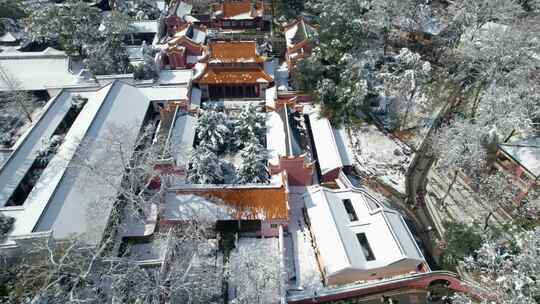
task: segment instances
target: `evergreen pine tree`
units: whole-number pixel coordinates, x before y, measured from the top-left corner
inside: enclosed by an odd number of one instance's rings
[[[242,163],[237,172],[237,181],[242,184],[257,183],[267,183],[270,177],[267,165],[268,152],[260,143],[253,141],[247,143],[245,148],[241,152]]]
[[[259,112],[256,106],[251,104],[244,107],[239,114],[235,117],[233,122],[234,126],[234,130],[233,130],[235,142],[237,147],[241,148],[248,142],[253,141],[257,141],[264,136],[265,132],[266,117],[265,117],[264,113]]]
[[[214,109],[208,109],[202,113],[202,114],[199,118],[197,126],[198,137],[200,141],[200,145],[205,147],[217,153],[222,152],[227,148],[231,135],[230,124],[226,114]]]
[[[200,146],[192,152],[190,160],[190,166],[188,172],[188,182],[196,184],[220,184],[224,182],[224,176],[222,167],[224,162],[211,150],[204,146]]]

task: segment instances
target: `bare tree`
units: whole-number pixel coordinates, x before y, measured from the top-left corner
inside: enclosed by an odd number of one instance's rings
[[[212,224],[201,219],[194,218],[172,228],[165,234],[155,237],[162,238],[167,242],[167,251],[163,266],[143,269],[136,265],[128,264],[126,269],[112,278],[112,289],[114,297],[113,302],[124,303],[161,303],[165,301],[173,303],[210,303],[215,302],[223,296],[221,286],[223,270],[223,261],[218,249],[217,239],[208,238],[212,236]]]
[[[393,106],[391,106],[390,113],[397,121],[397,129],[407,129],[407,125],[411,114],[415,115],[414,110],[416,104],[420,102],[423,93],[422,91],[423,87],[430,78],[431,68],[430,63],[421,59],[420,55],[404,48],[400,52],[395,58],[395,63],[388,63],[386,69],[377,76],[384,81],[384,87],[385,95],[394,97]]]
[[[161,266],[148,268],[144,268],[128,254],[116,258],[109,249],[116,239],[110,237],[98,246],[89,245],[76,238],[72,238],[59,242],[52,241],[36,243],[28,249],[17,263],[10,262],[3,265],[0,271],[0,281],[4,287],[8,297],[0,300],[10,303],[138,303],[158,304],[167,301],[173,303],[211,303],[220,298],[222,293],[221,286],[222,265],[216,242],[208,238],[208,223],[197,221],[188,221],[160,237],[166,237],[167,253]]]
[[[25,252],[16,263],[11,262],[2,269],[4,282],[1,283],[7,287],[7,301],[11,303],[80,303],[85,301],[89,303],[96,303],[105,296],[98,288],[103,273],[95,271],[103,265],[103,255],[109,243],[110,239],[97,247],[90,246],[74,238],[59,242],[35,242],[31,248],[25,248]]]
[[[453,173],[452,180],[447,189],[445,194],[440,203],[443,205],[457,180],[458,174],[462,171],[469,174],[477,174],[480,170],[485,168],[486,155],[486,151],[482,144],[482,138],[485,133],[483,129],[467,120],[461,119],[455,119],[443,127],[435,134],[431,140],[431,149],[437,159],[437,169],[444,171]]]
[[[540,285],[536,277],[540,271],[540,250],[540,229],[524,232],[517,232],[506,242],[488,241],[478,250],[474,256],[468,257],[462,263],[465,268],[475,274],[474,278],[478,278],[479,284],[482,288],[480,293],[481,299],[474,299],[464,294],[458,294],[452,299],[452,303],[460,304],[485,303],[517,304],[536,303],[540,293]]]
[[[102,193],[110,193],[109,200],[118,200],[130,212],[142,218],[148,218],[152,203],[155,203],[161,190],[159,183],[162,171],[158,170],[158,165],[162,163],[164,152],[164,146],[159,139],[154,141],[154,129],[150,124],[140,130],[130,125],[112,125],[108,126],[105,134],[97,142],[83,141],[79,143],[76,154],[71,166],[81,172],[78,176],[82,176],[96,189]],[[88,157],[90,151],[98,148],[103,150],[100,157],[92,159]]]
[[[280,293],[280,286],[283,274],[280,265],[280,257],[277,245],[277,239],[274,243],[271,239],[259,242],[255,239],[250,239],[246,238],[243,245],[239,245],[231,254],[229,270],[229,282],[236,292],[234,303],[242,304],[255,303],[259,304],[268,303],[279,303]]]
[[[14,105],[17,110],[24,114],[29,121],[32,122],[32,116],[31,116],[33,108],[32,103],[33,103],[33,99],[31,95],[21,90],[20,81],[13,77],[5,67],[4,68],[0,62],[0,81],[7,89],[7,91],[2,93],[3,96],[0,95],[0,107],[4,109],[10,105]]]
[[[499,171],[497,171],[492,174],[480,176],[479,180],[475,181],[477,185],[478,191],[477,191],[479,198],[484,204],[486,210],[483,210],[486,214],[483,227],[484,232],[489,226],[489,221],[496,212],[506,212],[505,209],[508,210],[514,209],[518,206],[515,201],[519,194],[520,190],[517,186],[513,184],[505,174]]]

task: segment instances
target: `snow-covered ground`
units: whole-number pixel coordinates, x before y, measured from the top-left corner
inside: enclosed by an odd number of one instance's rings
[[[389,136],[381,131],[374,125],[363,123],[352,128],[351,133],[353,135],[351,139],[357,167],[365,173],[369,175],[378,177],[380,180],[400,193],[406,194],[405,177],[408,168],[412,160],[411,150],[397,139],[390,138]]]
[[[445,221],[472,224],[484,225],[485,219],[492,210],[494,211],[493,215],[490,221],[490,225],[497,227],[501,227],[511,221],[510,216],[501,208],[493,210],[493,206],[485,206],[480,199],[476,199],[476,194],[466,183],[460,175],[443,203],[441,200],[445,195],[452,178],[451,176],[444,176],[436,172],[431,172],[428,177],[427,192],[425,196],[426,206],[441,233],[444,233],[444,227],[440,227]]]
[[[304,220],[302,209],[304,205],[303,195],[306,189],[303,187],[291,187],[289,195],[289,231],[293,244],[292,250],[286,250],[286,252],[293,253],[295,276],[291,276],[297,280],[289,280],[288,294],[304,294],[308,295],[313,294],[324,287],[322,281],[322,276],[316,258],[312,240],[309,229]]]

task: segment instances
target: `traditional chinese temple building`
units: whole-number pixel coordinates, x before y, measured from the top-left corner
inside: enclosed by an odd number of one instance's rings
[[[264,19],[263,21],[264,12],[263,1],[241,0],[225,0],[222,4],[218,5],[217,8],[212,17],[214,27],[225,29],[254,29],[252,28],[262,29],[264,25]]]
[[[251,41],[227,42],[221,41],[209,43],[209,55],[201,61],[205,66],[194,81],[201,88],[203,98],[209,99],[240,98],[264,98],[266,89],[274,85],[274,79],[264,71],[264,66],[265,58],[258,54],[256,42]]]
[[[289,71],[292,71],[296,65],[298,61],[311,55],[313,46],[312,41],[316,34],[316,30],[306,23],[302,17],[296,21],[285,26],[284,30],[286,38],[286,47],[287,45],[286,58],[287,64],[289,68]]]
[[[177,31],[167,43],[167,47],[165,51],[167,58],[167,62],[171,69],[180,69],[191,68],[204,56],[204,44],[206,40],[206,29],[196,26],[191,23],[187,23],[177,29]]]

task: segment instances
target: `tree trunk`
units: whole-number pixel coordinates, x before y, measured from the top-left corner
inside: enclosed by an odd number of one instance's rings
[[[490,211],[486,218],[485,219],[484,226],[483,230],[485,231],[489,226],[489,220],[493,215],[493,211]]]
[[[471,114],[471,118],[474,119],[476,115],[477,110],[479,105],[480,98],[483,86],[484,86],[483,82],[481,82],[476,92],[474,100],[472,105]]]
[[[412,106],[414,96],[416,92],[416,86],[412,91],[407,102],[407,105],[405,113],[403,119],[400,123],[400,128],[398,129],[402,130],[404,128],[407,121],[410,113],[410,109]]]
[[[505,138],[503,142],[505,143],[509,141],[515,134],[516,133],[516,129],[513,129],[507,138]]]
[[[383,56],[385,56],[387,55],[388,41],[388,32],[389,32],[385,27],[383,30]]]
[[[453,178],[451,182],[448,186],[447,190],[444,196],[441,200],[440,202],[444,207],[444,203],[447,198],[448,197],[450,192],[455,184],[457,180],[457,178],[459,171],[455,169]]]
[[[19,96],[17,96],[17,101],[16,101],[19,105],[29,121],[32,122],[33,122],[31,115],[31,114],[27,108],[21,100],[19,100]]]

